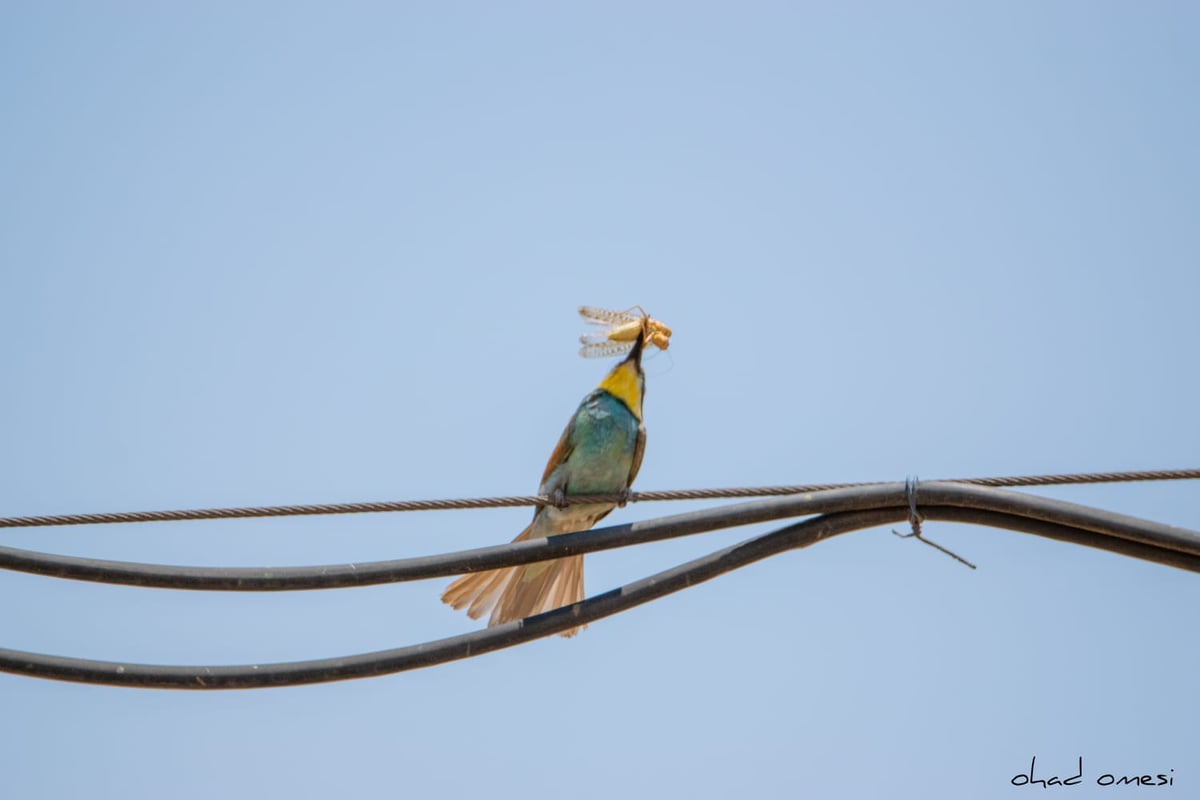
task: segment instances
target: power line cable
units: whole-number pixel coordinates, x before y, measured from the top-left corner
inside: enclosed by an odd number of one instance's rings
[[[900,508],[911,514],[908,484],[892,483],[822,491],[803,495],[767,499],[539,539],[430,556],[361,563],[284,567],[204,567],[161,565],[66,556],[0,546],[0,568],[61,578],[144,587],[214,591],[281,591],[341,588],[436,578],[630,546],[733,527],[788,518],[866,509]],[[1196,534],[1182,529],[1051,499],[954,482],[920,482],[921,504],[989,510],[1081,527],[1100,524],[1099,532],[1152,547],[1160,564],[1171,552],[1200,555]]]
[[[149,688],[198,689],[237,689],[306,684],[375,676],[431,666],[505,648],[587,624],[785,551],[806,547],[836,535],[908,519],[913,512],[903,483],[829,494],[824,498],[788,498],[808,502],[809,514],[816,507],[843,508],[768,533],[577,603],[523,620],[439,640],[372,653],[295,662],[225,666],[182,666],[119,663],[0,649],[0,671],[50,679]],[[926,520],[947,520],[1014,530],[1200,572],[1200,533],[1061,501],[987,488],[929,481],[920,485],[920,516]],[[433,573],[452,568],[473,571],[654,540],[631,535],[646,530],[654,521],[550,538],[538,550],[521,543],[437,557],[451,560]],[[748,503],[656,521],[677,524],[686,517],[745,518],[740,524],[763,520],[770,503]],[[602,546],[585,545],[590,537],[599,537]],[[664,527],[657,538],[669,538]]]

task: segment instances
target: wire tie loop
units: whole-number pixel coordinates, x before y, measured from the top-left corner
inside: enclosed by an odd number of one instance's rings
[[[907,534],[902,534],[892,528],[892,534],[902,539],[914,538],[934,548],[958,561],[973,570],[977,569],[976,565],[970,562],[948,549],[924,537],[922,531],[922,524],[924,519],[918,510],[918,497],[919,481],[917,475],[907,476],[905,482],[905,491],[909,506],[909,521],[911,528],[911,532]]]

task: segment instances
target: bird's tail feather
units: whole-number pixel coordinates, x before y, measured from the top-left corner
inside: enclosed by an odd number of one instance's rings
[[[457,579],[443,593],[441,600],[457,610],[466,609],[469,616],[475,620],[491,610],[488,626],[499,625],[583,600],[583,556],[572,556],[555,560],[468,574]],[[523,541],[530,538],[532,525],[520,533],[514,541]],[[573,636],[582,629],[578,627],[559,634],[568,637]]]

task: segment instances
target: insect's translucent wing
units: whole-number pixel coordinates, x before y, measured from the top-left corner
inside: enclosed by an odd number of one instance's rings
[[[589,345],[595,345],[609,343],[611,342],[608,331],[596,331],[598,332],[588,333],[580,336],[579,340],[582,344]]]
[[[579,355],[585,358],[592,358],[607,357],[617,355],[622,355],[629,352],[633,346],[633,342],[614,342],[605,340],[598,342],[586,342],[579,352]]]
[[[592,324],[615,326],[639,320],[641,317],[625,311],[617,311],[587,306],[581,306],[578,313],[588,322]]]

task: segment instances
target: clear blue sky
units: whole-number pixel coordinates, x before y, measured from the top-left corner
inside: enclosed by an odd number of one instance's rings
[[[647,453],[637,488],[655,489],[1199,466],[1200,213],[1199,11],[1191,3],[791,3],[207,4],[11,2],[0,7],[0,338],[5,376],[0,402],[0,515],[531,493],[567,417],[608,366],[576,358],[576,305],[644,306],[676,330],[671,352],[648,360]],[[527,797],[1021,797],[1009,780],[1036,755],[1048,771],[1175,773],[1170,798],[1200,793],[1200,654],[1195,633],[1200,581],[1190,573],[1003,531],[936,523],[926,533],[980,565],[976,572],[880,528],[781,556],[595,625],[573,641],[556,638],[446,666],[371,680],[283,690],[201,694],[89,687],[0,675],[0,762],[4,797],[448,796]],[[238,595],[119,588],[0,573],[0,646],[93,658],[188,664],[268,662],[366,652],[471,630],[476,624],[438,603],[444,581],[327,592]],[[523,510],[7,531],[4,543],[54,552],[165,563],[256,566],[378,560],[508,541],[530,514]],[[1048,495],[1200,529],[1196,484],[1045,489]],[[587,558],[590,595],[756,533],[744,529]],[[703,506],[642,504],[612,514],[617,523]]]

